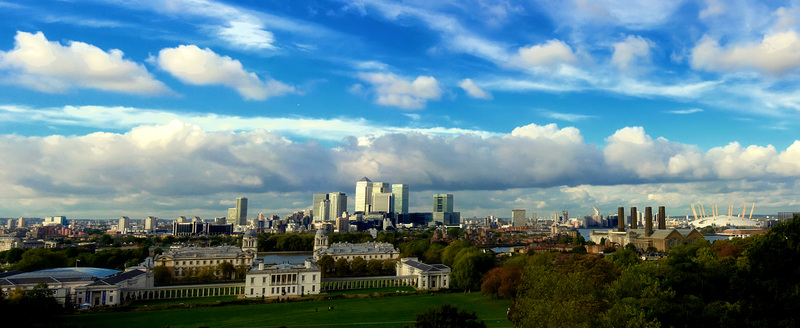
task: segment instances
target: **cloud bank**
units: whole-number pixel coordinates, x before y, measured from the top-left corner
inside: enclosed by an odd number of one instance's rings
[[[127,206],[154,207],[153,200],[197,197],[206,198],[222,194],[292,193],[298,197],[322,190],[340,190],[349,193],[354,182],[362,175],[381,180],[409,183],[415,191],[436,190],[511,193],[516,189],[578,187],[596,190],[613,186],[687,183],[705,185],[754,183],[750,188],[767,183],[794,184],[800,179],[800,139],[782,151],[770,146],[730,144],[704,151],[696,147],[650,136],[640,127],[625,127],[608,137],[602,150],[586,142],[578,129],[571,127],[525,125],[503,135],[486,137],[468,133],[455,136],[434,135],[420,132],[391,133],[374,137],[367,143],[360,143],[353,136],[332,149],[313,142],[292,142],[280,134],[263,130],[245,132],[207,131],[199,126],[174,120],[164,125],[141,125],[123,133],[95,133],[79,136],[26,137],[14,135],[0,136],[1,159],[0,182],[7,187],[0,190],[0,206],[12,207],[54,197],[72,207],[105,199],[105,206],[120,208]],[[589,201],[606,202],[619,200],[603,200],[597,195]],[[652,197],[668,197],[654,189]],[[306,208],[300,200],[297,209]]]

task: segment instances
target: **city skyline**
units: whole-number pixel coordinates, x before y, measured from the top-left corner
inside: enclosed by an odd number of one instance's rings
[[[59,215],[76,218],[224,216],[242,194],[251,199],[251,213],[285,214],[308,208],[312,194],[344,191],[356,203],[353,183],[362,177],[408,184],[408,212],[428,212],[432,194],[455,194],[462,218],[509,215],[514,208],[541,214],[568,211],[588,215],[596,204],[606,216],[620,206],[666,206],[669,216],[691,215],[690,203],[756,203],[756,214],[800,210],[800,96],[800,9],[795,2],[646,1],[422,2],[372,1],[333,1],[274,3],[195,0],[156,2],[99,0],[86,2],[0,1],[0,185],[0,217],[41,217]]]

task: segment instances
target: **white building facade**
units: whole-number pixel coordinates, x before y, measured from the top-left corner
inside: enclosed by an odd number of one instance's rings
[[[318,266],[312,263],[312,259],[308,258],[303,264],[294,264],[284,263],[280,264],[266,265],[262,262],[249,270],[246,276],[245,287],[245,297],[266,297],[299,296],[311,294],[319,294],[321,285],[321,271]]]

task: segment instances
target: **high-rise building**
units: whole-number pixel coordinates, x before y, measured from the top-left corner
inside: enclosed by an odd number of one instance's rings
[[[126,216],[122,216],[119,220],[118,227],[118,231],[123,234],[127,233],[130,228],[130,218]]]
[[[355,200],[355,212],[368,213],[371,211],[373,188],[372,181],[367,178],[368,177],[364,177],[356,183]]]
[[[241,197],[236,199],[236,205],[237,215],[238,213],[236,224],[241,225],[247,225],[247,215],[248,199],[245,197]]]
[[[313,222],[324,222],[334,220],[339,217],[345,212],[347,211],[347,197],[345,193],[339,192],[333,192],[335,193],[321,194],[314,194],[313,199],[312,210]]]
[[[452,225],[456,225],[460,224],[460,212],[454,212],[453,194],[433,194],[433,222],[436,224],[449,226]]]
[[[408,214],[409,200],[409,190],[407,184],[392,184],[391,191],[393,195],[394,201],[394,207],[392,212],[395,214],[395,219],[399,214]]]
[[[337,218],[342,216],[343,213],[347,211],[347,197],[345,193],[341,192],[328,193],[328,199],[330,202],[329,217],[331,221]]]
[[[527,226],[526,221],[526,210],[524,209],[515,209],[513,210],[512,211],[512,226],[515,227],[520,227]]]
[[[393,193],[373,193],[373,201],[372,212],[379,212],[388,213],[392,212],[393,208]]]
[[[248,199],[245,197],[241,197],[236,199],[236,207],[228,209],[228,214],[227,221],[231,224],[235,225],[244,226],[248,225],[247,218],[247,207]]]
[[[312,215],[314,219],[314,221],[318,221],[319,222],[324,221],[324,216],[328,214],[320,212],[320,203],[328,198],[327,194],[323,194],[319,193],[321,194],[313,194],[312,207]]]
[[[318,215],[314,215],[314,221],[319,222],[326,222],[331,220],[330,212],[330,202],[327,198],[322,200],[317,204],[317,208],[313,211],[319,213]]]
[[[153,232],[156,230],[158,223],[158,218],[154,216],[148,216],[148,217],[144,219],[144,226],[146,231],[149,232]]]

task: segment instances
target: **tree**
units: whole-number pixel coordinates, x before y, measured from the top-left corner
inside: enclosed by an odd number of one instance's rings
[[[578,244],[578,245],[573,247],[571,251],[571,253],[580,254],[586,254],[587,252],[587,250],[585,246]]]
[[[158,265],[153,270],[154,278],[154,282],[158,285],[166,285],[171,283],[173,275],[171,270],[167,267],[163,265]]]
[[[486,327],[484,321],[479,319],[474,312],[467,312],[449,304],[444,304],[442,306],[431,308],[424,312],[417,314],[415,327],[420,328],[482,328]]]
[[[350,269],[353,276],[363,276],[367,274],[367,261],[362,258],[360,256],[353,259],[350,264]]]
[[[469,247],[461,250],[455,258],[451,272],[451,286],[456,289],[472,290],[473,289],[480,289],[482,275],[494,267],[494,256],[490,253],[485,253],[476,247]]]
[[[335,261],[335,275],[340,277],[344,276],[348,276],[350,273],[348,260],[343,257],[341,257]]]
[[[471,246],[467,241],[463,240],[459,240],[452,243],[447,246],[442,252],[441,257],[442,263],[448,266],[452,267],[456,256],[462,249],[467,248]]]
[[[332,274],[335,269],[335,261],[332,256],[328,255],[324,255],[317,261],[317,265],[320,267],[322,275],[326,277]]]
[[[221,276],[222,280],[227,280],[231,279],[236,270],[233,264],[229,262],[225,261],[223,261],[217,265],[217,270]]]

